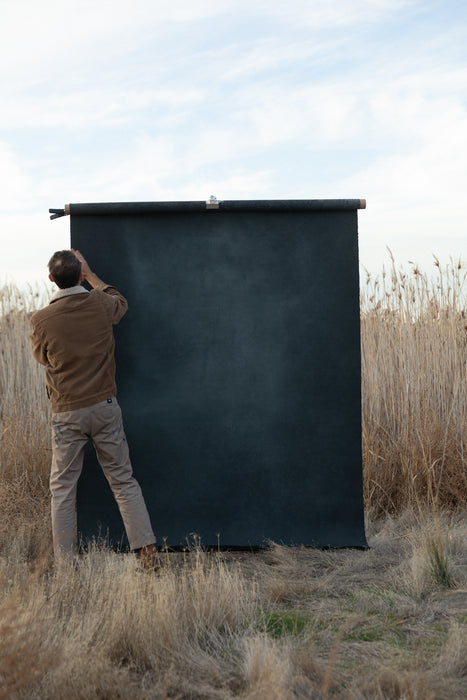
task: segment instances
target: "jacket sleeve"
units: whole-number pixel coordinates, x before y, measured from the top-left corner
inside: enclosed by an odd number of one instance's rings
[[[110,315],[112,324],[117,324],[125,314],[128,308],[128,301],[120,294],[116,288],[110,285],[100,288],[104,293],[103,300]]]
[[[45,341],[41,337],[33,323],[32,325],[33,331],[30,336],[31,344],[32,342],[32,353],[34,358],[41,364],[45,366],[48,366],[47,346]]]

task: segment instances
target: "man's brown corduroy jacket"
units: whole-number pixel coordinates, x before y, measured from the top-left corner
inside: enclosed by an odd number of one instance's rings
[[[31,320],[33,330],[31,337],[34,358],[46,367],[47,388],[53,412],[62,412],[93,405],[116,394],[113,325],[118,323],[128,308],[126,299],[113,286],[103,285],[89,292],[81,286],[60,290],[53,296],[49,305],[33,314]]]

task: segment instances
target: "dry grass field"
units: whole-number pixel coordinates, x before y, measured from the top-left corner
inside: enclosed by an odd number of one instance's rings
[[[290,548],[271,543],[271,549],[257,553],[205,553],[195,544],[183,554],[165,554],[165,567],[157,574],[140,571],[134,556],[96,548],[69,565],[55,566],[52,558],[47,478],[49,462],[49,409],[42,370],[31,360],[28,313],[43,302],[48,292],[21,293],[10,286],[0,291],[0,698],[94,699],[242,698],[262,700],[309,698],[448,700],[467,697],[467,539],[466,502],[467,352],[465,267],[452,263],[431,281],[415,268],[406,273],[393,266],[376,278],[361,279],[364,490],[369,551]]]

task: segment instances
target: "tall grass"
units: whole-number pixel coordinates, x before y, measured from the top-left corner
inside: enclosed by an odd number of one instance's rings
[[[409,272],[397,268],[391,255],[391,267],[375,278],[368,274],[361,282],[363,441],[365,499],[368,510],[374,515],[404,509],[407,505],[432,502],[437,506],[454,508],[465,503],[467,492],[467,359],[466,268],[459,262],[454,262],[442,269],[437,259],[433,278],[423,274],[414,264]]]
[[[32,358],[29,337],[31,330],[29,319],[33,311],[46,303],[49,295],[45,287],[32,288],[27,291],[20,290],[12,284],[0,287],[0,474],[8,473],[14,475],[30,476],[32,480],[47,474],[50,457],[50,407],[45,388],[45,370]]]

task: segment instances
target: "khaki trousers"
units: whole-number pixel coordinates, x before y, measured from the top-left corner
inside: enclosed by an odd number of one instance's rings
[[[85,446],[90,438],[93,442],[97,456],[115,498],[121,514],[131,549],[138,549],[155,542],[155,538],[144,499],[139,484],[133,476],[128,447],[123,427],[121,410],[115,397],[84,408],[52,414],[52,463],[50,479],[50,486],[52,497],[52,523],[54,554],[58,556],[65,554],[75,554],[77,550],[76,505],[77,483],[82,470]]]

